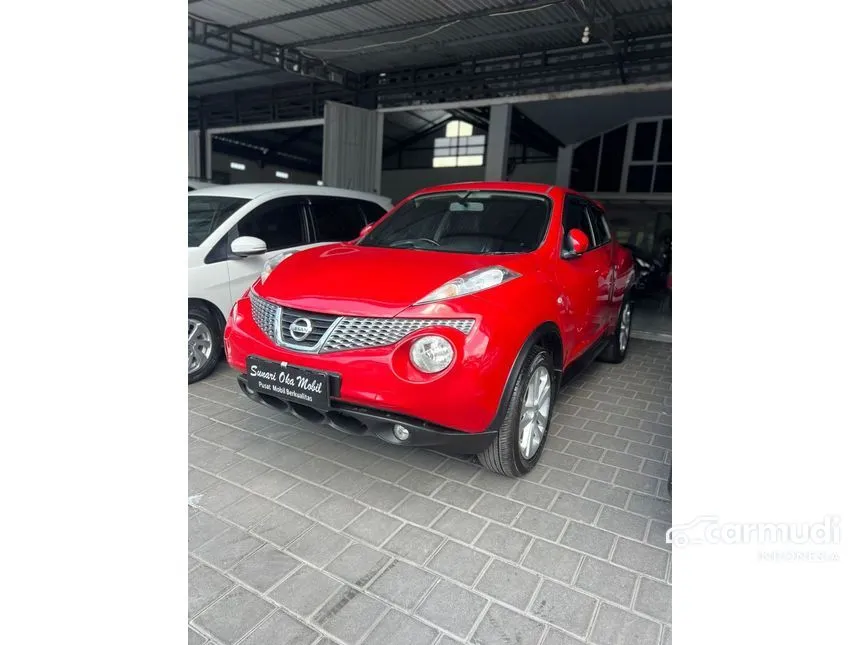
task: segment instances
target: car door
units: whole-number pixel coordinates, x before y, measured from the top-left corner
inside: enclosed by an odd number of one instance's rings
[[[313,239],[318,242],[325,242],[346,241],[356,239],[364,227],[369,222],[358,200],[353,198],[318,195],[309,196],[310,216]]]
[[[557,274],[562,293],[559,300],[561,312],[560,318],[564,343],[566,350],[565,365],[579,356],[599,338],[601,331],[602,314],[599,299],[599,285],[601,270],[601,260],[599,249],[595,248],[595,239],[588,213],[588,205],[586,201],[574,195],[566,195],[562,220],[564,237],[572,229],[579,229],[589,238],[589,247],[585,252],[575,257],[567,258],[560,257],[557,262],[558,269]]]
[[[267,260],[288,249],[308,243],[309,239],[308,225],[306,217],[306,198],[298,196],[290,196],[272,199],[261,204],[247,214],[230,232],[229,241],[241,236],[249,236],[259,238],[265,242],[267,250],[265,254],[257,256],[239,257],[230,253],[226,262],[229,276],[232,301],[237,301],[252,283],[259,277]]]
[[[587,207],[589,218],[594,236],[595,247],[593,253],[597,261],[598,269],[598,302],[600,322],[599,327],[600,334],[610,322],[613,310],[611,299],[614,281],[614,264],[612,254],[611,235],[602,213],[595,204],[589,203]]]

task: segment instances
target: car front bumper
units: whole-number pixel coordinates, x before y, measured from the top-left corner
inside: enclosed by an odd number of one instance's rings
[[[487,352],[488,338],[478,321],[468,335],[453,329],[432,327],[413,333],[393,345],[320,354],[296,351],[275,345],[253,321],[249,299],[243,298],[236,303],[225,330],[225,351],[229,365],[239,373],[240,389],[255,400],[297,415],[307,420],[325,423],[345,432],[361,433],[369,432],[390,443],[417,446],[462,447],[463,452],[477,452],[490,443],[495,435],[493,425],[513,358],[508,359],[502,352]],[[328,374],[332,380],[330,411],[315,410],[305,405],[290,403],[248,390],[246,378],[248,356],[254,356]],[[393,366],[406,353],[414,337],[426,333],[443,335],[454,344],[456,357],[452,366],[439,375],[412,381],[398,373]],[[411,432],[409,441],[400,441],[392,434],[395,422],[404,426]]]
[[[497,433],[494,429],[476,433],[468,433],[432,425],[422,420],[381,410],[366,408],[332,400],[330,410],[319,410],[253,391],[248,387],[246,374],[239,374],[238,381],[240,390],[253,401],[290,414],[302,420],[326,425],[346,434],[358,435],[371,434],[388,443],[411,447],[433,447],[460,454],[474,454],[480,452],[490,445]],[[394,431],[396,425],[409,432],[405,438],[398,438]]]

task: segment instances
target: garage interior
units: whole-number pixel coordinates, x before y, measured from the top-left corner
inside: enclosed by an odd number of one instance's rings
[[[663,538],[671,522],[671,296],[663,284],[638,296],[630,352],[623,365],[594,364],[560,393],[546,451],[535,470],[516,482],[483,471],[467,459],[425,450],[396,448],[365,437],[342,436],[255,405],[237,391],[234,375],[224,364],[210,380],[189,386],[189,643],[380,643],[671,644],[672,551]],[[190,0],[188,17],[189,177],[223,184],[267,182],[317,184],[377,192],[396,201],[425,186],[483,179],[566,185],[603,202],[616,236],[650,263],[671,248],[671,4],[662,0],[430,0],[420,3],[403,0]],[[350,145],[352,129],[359,128],[371,145]]]

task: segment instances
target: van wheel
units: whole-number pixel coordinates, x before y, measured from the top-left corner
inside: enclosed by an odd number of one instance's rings
[[[223,343],[219,325],[208,309],[199,305],[197,306],[189,306],[188,319],[188,383],[194,383],[210,375],[216,367],[221,355]]]
[[[477,456],[480,463],[489,470],[510,477],[519,477],[531,471],[538,462],[547,439],[554,400],[553,368],[550,354],[541,346],[534,346],[529,352],[518,375],[509,399],[503,421],[492,444]]]

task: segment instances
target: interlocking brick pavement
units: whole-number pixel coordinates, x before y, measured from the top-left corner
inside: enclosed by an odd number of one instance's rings
[[[252,402],[238,391],[234,373],[222,365],[212,377],[189,387],[189,643],[327,645],[498,643],[556,645],[573,643],[658,645],[671,641],[671,552],[663,540],[672,518],[667,482],[671,458],[671,344],[634,340],[624,364],[595,364],[561,390],[543,459],[530,475],[517,481],[494,475],[465,460],[425,450],[401,448],[307,424]]]

